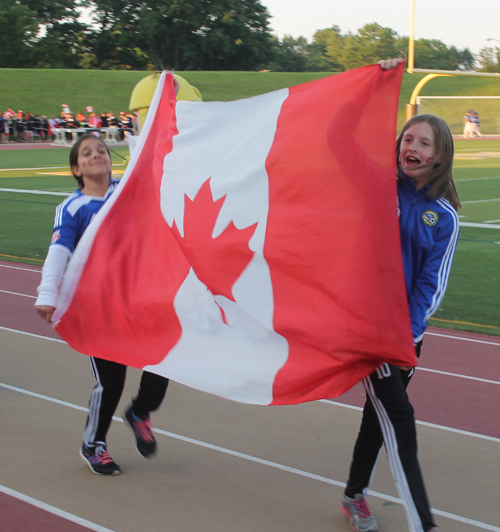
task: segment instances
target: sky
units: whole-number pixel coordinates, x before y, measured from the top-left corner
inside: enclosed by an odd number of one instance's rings
[[[339,25],[342,35],[350,31],[354,33],[365,24],[375,22],[382,26],[392,28],[401,36],[410,34],[410,0],[383,0],[379,2],[372,0],[259,0],[266,7],[271,15],[270,24],[273,33],[281,38],[286,34],[296,38],[303,35],[310,43],[316,30],[330,27],[334,25]],[[469,48],[471,52],[477,54],[481,48],[494,45],[500,46],[500,0],[415,0],[415,23],[414,32],[415,38],[437,39],[449,46],[453,45],[459,49]],[[487,38],[498,39],[499,42],[492,41],[488,42]]]

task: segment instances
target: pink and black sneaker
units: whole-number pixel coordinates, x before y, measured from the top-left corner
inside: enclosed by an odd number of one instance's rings
[[[149,415],[139,417],[134,414],[132,410],[132,406],[131,406],[125,410],[123,414],[123,421],[131,428],[136,440],[136,448],[141,455],[148,458],[154,455],[157,449],[157,443],[153,434],[153,428],[151,423],[151,419]]]
[[[104,444],[100,444],[92,447],[82,444],[80,451],[80,455],[82,459],[90,468],[95,474],[106,475],[117,475],[121,474],[121,469],[119,465],[115,463],[108,453]]]

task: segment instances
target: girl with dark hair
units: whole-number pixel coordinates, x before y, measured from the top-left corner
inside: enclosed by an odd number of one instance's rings
[[[111,177],[111,162],[109,150],[104,142],[91,134],[84,134],[77,140],[70,153],[70,164],[73,175],[78,182],[79,188],[56,209],[54,228],[50,247],[42,272],[42,281],[38,289],[38,296],[35,306],[36,310],[49,324],[57,305],[58,291],[66,265],[88,225],[110,196],[119,183]],[[126,373],[125,365],[89,356],[92,373],[97,382],[92,392],[89,407],[89,412],[80,455],[94,473],[105,475],[116,475],[121,473],[121,469],[108,454],[106,447],[106,435],[123,390]],[[167,389],[168,379],[143,371],[138,395],[124,413],[124,421],[133,430],[137,449],[145,458],[154,455],[157,447],[150,419],[150,412],[159,408]]]

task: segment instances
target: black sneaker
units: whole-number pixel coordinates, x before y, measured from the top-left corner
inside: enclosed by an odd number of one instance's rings
[[[89,447],[82,443],[80,450],[80,455],[82,459],[90,468],[95,474],[106,475],[117,475],[121,474],[121,469],[119,465],[115,463],[108,453],[104,444],[98,445],[95,447]]]
[[[136,440],[136,448],[141,455],[147,458],[155,454],[157,449],[157,443],[153,435],[153,428],[151,423],[151,419],[149,415],[138,417],[132,412],[132,405],[123,412],[123,420],[132,430]]]

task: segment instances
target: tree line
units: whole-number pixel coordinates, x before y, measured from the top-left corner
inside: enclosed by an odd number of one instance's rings
[[[267,70],[293,72],[342,71],[408,52],[408,38],[376,23],[367,24],[354,33],[343,33],[338,26],[317,30],[310,43],[306,38],[286,36],[280,40],[271,33],[269,11],[257,0],[1,0],[0,9],[0,68],[130,69],[135,70],[171,69],[182,70]],[[468,48],[461,50],[435,39],[420,39],[415,41],[414,67],[431,69],[499,71],[500,65],[500,51],[498,47],[483,48],[475,58]],[[86,9],[90,19],[82,21],[81,9]]]

